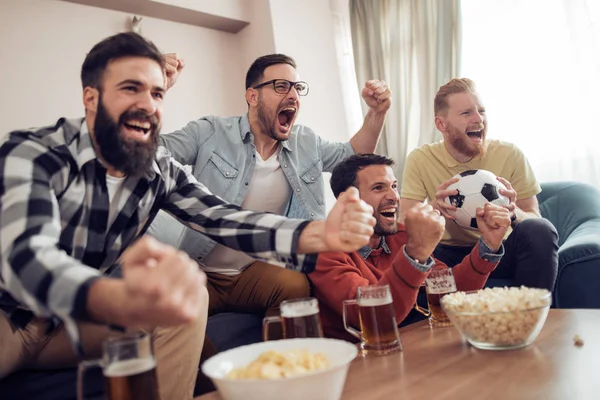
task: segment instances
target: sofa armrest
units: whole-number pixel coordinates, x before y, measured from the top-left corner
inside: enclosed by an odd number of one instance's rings
[[[559,260],[559,267],[556,285],[553,294],[555,308],[600,308],[600,293],[596,282],[600,282],[600,219],[593,219],[585,222],[576,227],[560,247],[558,252]]]
[[[600,219],[593,219],[585,222],[579,225],[565,240],[563,244],[559,249],[559,257],[561,261],[558,264],[564,266],[575,261],[592,258],[596,258],[600,259]]]

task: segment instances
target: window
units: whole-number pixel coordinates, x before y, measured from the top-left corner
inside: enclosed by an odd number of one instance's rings
[[[600,2],[592,0],[462,0],[463,39],[462,50],[462,76],[474,79],[485,105],[489,122],[488,136],[514,143],[524,151],[540,182],[563,180],[577,180],[600,186],[600,110]]]

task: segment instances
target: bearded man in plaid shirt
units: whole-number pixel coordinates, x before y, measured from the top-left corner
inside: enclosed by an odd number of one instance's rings
[[[325,221],[292,220],[272,214],[245,211],[214,196],[178,163],[158,143],[165,83],[163,58],[157,48],[137,34],[124,32],[97,43],[86,57],[82,68],[83,100],[86,118],[76,120],[60,119],[53,127],[13,132],[0,148],[0,378],[22,368],[50,369],[76,365],[81,357],[98,357],[105,338],[123,333],[110,329],[110,325],[150,331],[154,342],[160,391],[163,399],[191,399],[204,339],[208,301],[204,275],[186,254],[142,235],[160,208],[165,210],[187,226],[222,244],[260,259],[284,261],[303,272],[312,272],[319,251],[353,251],[367,244],[374,225],[372,209],[360,200],[354,187],[340,198]],[[120,264],[123,278],[111,278],[110,274]]]

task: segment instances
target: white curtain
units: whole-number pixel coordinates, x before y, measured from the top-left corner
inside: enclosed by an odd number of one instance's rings
[[[516,143],[527,156],[540,182],[564,180],[584,181],[600,187],[600,124],[597,119],[600,114],[600,0],[462,0],[462,28],[463,32],[462,75],[475,80],[489,116],[489,136]]]
[[[361,97],[360,92],[363,82],[359,89],[354,62],[354,56],[352,46],[352,41],[350,23],[349,0],[330,0],[330,8],[331,8],[336,55],[340,77],[346,118],[349,129],[348,136],[349,138],[361,128],[364,119],[361,108]]]
[[[392,104],[377,152],[390,156],[397,162],[396,176],[402,178],[405,156],[416,146],[434,141],[439,137],[434,125],[433,110],[433,100],[438,88],[456,75],[459,67],[460,41],[460,17],[459,0],[350,0],[350,16],[354,57],[357,79],[361,88],[368,79],[385,79],[393,92]],[[363,112],[367,112],[365,106],[363,102]]]

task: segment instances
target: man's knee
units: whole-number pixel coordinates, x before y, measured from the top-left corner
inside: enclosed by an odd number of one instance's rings
[[[262,262],[255,262],[248,270],[252,277],[251,280],[259,282],[256,289],[271,293],[271,298],[277,297],[278,301],[282,301],[288,299],[308,297],[310,294],[310,286],[306,275],[298,272]]]
[[[200,338],[194,342],[202,344],[206,329],[208,314],[208,306],[209,298],[207,288],[201,287],[199,295],[199,300],[202,304],[197,317],[188,323],[170,327],[160,327],[156,328],[155,333],[161,336],[170,338],[174,337],[193,338]],[[200,351],[201,347],[197,350]]]
[[[558,232],[552,223],[546,219],[542,218],[530,218],[522,221],[518,224],[515,233],[534,243],[546,244],[551,243],[558,244]]]
[[[200,311],[198,316],[192,325],[195,330],[204,334],[206,327],[208,315],[209,297],[208,291],[206,287],[202,287],[200,290],[199,299],[201,306]]]
[[[308,297],[310,294],[310,288],[308,280],[305,274],[299,273],[294,272],[287,275],[286,279],[280,283],[284,299],[291,299]]]
[[[197,317],[192,321],[186,324],[173,327],[161,328],[155,328],[154,335],[159,385],[162,399],[184,399],[191,398],[196,379],[205,337],[208,303],[208,291],[203,287],[199,294],[202,306]]]

